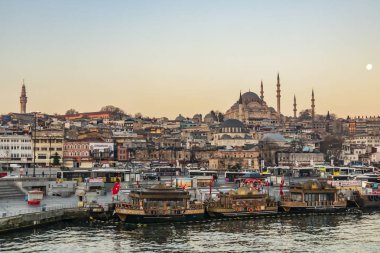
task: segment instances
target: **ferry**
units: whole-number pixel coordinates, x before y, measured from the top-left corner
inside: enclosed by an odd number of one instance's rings
[[[373,208],[379,209],[380,207],[380,183],[377,183],[367,182],[364,190],[360,191],[354,191],[353,194],[353,199],[360,208],[365,209],[375,209]]]
[[[204,205],[200,202],[194,201],[190,201],[190,196],[189,192],[182,189],[176,189],[160,183],[150,188],[132,189],[129,194],[129,202],[117,203],[115,208],[115,212],[121,221],[128,223],[153,223],[176,222],[181,222],[203,220],[205,214]]]
[[[283,196],[280,201],[279,210],[286,212],[341,212],[346,211],[347,207],[347,201],[343,193],[341,192],[338,193],[338,189],[330,185],[325,182],[321,182],[316,180],[310,180],[301,184],[297,184],[289,186],[289,192],[288,196]]]
[[[235,190],[231,190],[225,193],[221,192],[218,195],[219,198],[215,201],[215,200],[209,202],[206,206],[207,214],[211,217],[219,218],[226,217],[246,217],[260,215],[260,214],[277,213],[278,209],[277,203],[273,199],[269,198],[266,193],[261,193],[254,189],[250,190],[248,187],[244,186]]]

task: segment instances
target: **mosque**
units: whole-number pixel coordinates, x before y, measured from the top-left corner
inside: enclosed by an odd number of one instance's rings
[[[224,116],[225,119],[234,119],[238,120],[242,122],[248,126],[277,125],[283,120],[283,116],[281,113],[281,99],[280,78],[278,73],[277,78],[277,96],[276,94],[277,102],[277,111],[272,107],[268,106],[264,99],[264,95],[263,82],[261,82],[261,86],[260,97],[255,93],[250,91],[240,95],[238,101],[233,104],[230,109],[227,110]],[[294,114],[293,118],[297,118],[297,105],[295,95],[294,98],[293,110]],[[314,95],[314,91],[312,94],[312,116],[314,121]]]

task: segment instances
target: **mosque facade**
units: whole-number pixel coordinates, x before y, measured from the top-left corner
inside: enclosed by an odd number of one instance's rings
[[[272,107],[268,106],[264,99],[263,83],[261,81],[261,88],[260,97],[255,93],[250,91],[240,95],[238,101],[233,104],[230,109],[228,109],[224,116],[226,120],[227,119],[236,119],[240,121],[249,126],[258,125],[273,125],[277,124],[281,120],[281,116],[280,107],[281,106],[280,81],[279,74],[277,77],[277,111]]]

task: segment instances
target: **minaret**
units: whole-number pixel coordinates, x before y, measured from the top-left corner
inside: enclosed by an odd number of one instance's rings
[[[277,111],[279,114],[279,115],[281,114],[280,101],[281,96],[280,91],[281,93],[280,86],[280,81],[279,74],[278,72],[277,81]]]
[[[294,94],[294,102],[293,107],[294,117],[296,120],[297,116],[297,108],[296,97]]]
[[[261,79],[261,90],[260,94],[261,94],[260,98],[262,101],[263,103],[264,101],[264,96],[263,83]]]
[[[243,107],[243,103],[241,91],[240,90],[240,95],[238,103],[239,110],[239,114],[238,116],[240,121],[244,122],[244,118]]]
[[[315,117],[315,102],[314,95],[314,91],[312,90],[311,106],[312,114],[312,120],[314,123]]]
[[[20,111],[23,115],[24,114],[26,113],[26,109],[27,99],[25,86],[24,81],[23,79],[22,92],[21,90],[20,103]]]

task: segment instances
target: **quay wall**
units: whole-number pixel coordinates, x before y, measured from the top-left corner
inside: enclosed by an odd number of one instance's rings
[[[47,211],[43,211],[34,213],[30,213],[22,214],[16,216],[0,218],[0,233],[15,230],[26,228],[30,228],[50,223],[66,220],[82,219],[86,219],[88,215],[87,214],[87,210],[82,208],[69,208],[67,209],[63,209]]]

